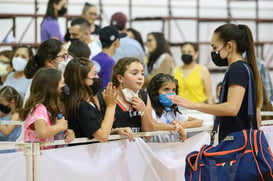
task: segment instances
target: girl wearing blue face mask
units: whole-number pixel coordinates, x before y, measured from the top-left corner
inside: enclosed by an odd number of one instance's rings
[[[178,109],[178,106],[172,103],[172,101],[166,96],[171,95],[176,95],[178,90],[178,83],[176,79],[172,76],[168,74],[161,73],[154,76],[147,87],[147,91],[151,99],[152,109],[153,118],[159,121],[157,122],[170,124],[175,121],[179,123],[183,128],[189,128],[202,126],[202,120],[199,120],[181,113]],[[153,137],[152,141],[157,142],[170,142],[179,141],[178,135],[159,135],[154,137]]]

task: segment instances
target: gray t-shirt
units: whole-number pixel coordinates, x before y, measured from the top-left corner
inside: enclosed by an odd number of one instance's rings
[[[6,86],[10,86],[17,90],[18,94],[19,92],[20,94],[21,95],[23,99],[24,98],[26,91],[29,86],[31,82],[31,79],[27,79],[25,76],[21,78],[18,79],[14,78],[14,72],[11,72],[7,77],[6,81],[4,83],[1,88],[5,87]]]

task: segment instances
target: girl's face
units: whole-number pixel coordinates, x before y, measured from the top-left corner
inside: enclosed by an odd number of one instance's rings
[[[62,47],[60,51],[57,55],[55,59],[55,61],[53,61],[53,67],[57,69],[58,69],[59,64],[62,62],[67,62],[69,58],[71,58],[68,53],[66,48],[63,46]]]
[[[99,78],[97,73],[96,66],[93,65],[87,76],[86,80],[86,84],[89,86],[93,84],[93,78]]]
[[[0,98],[0,102],[1,106],[6,106],[4,107],[8,106],[11,110],[12,112],[13,108],[13,105],[12,107],[11,103],[8,102],[5,98],[1,97]],[[0,112],[0,117],[7,117],[5,116],[10,115],[8,114],[10,113],[6,114],[1,111]]]
[[[30,59],[30,56],[28,52],[28,49],[24,47],[20,47],[22,48],[18,48],[15,53],[14,56],[15,57],[19,57],[27,61],[27,63]]]
[[[197,53],[192,45],[188,44],[186,44],[182,46],[181,49],[182,55],[186,55],[184,54],[188,55],[192,55],[194,61],[195,60],[197,59]]]
[[[211,44],[212,50],[213,52],[218,51],[220,51],[220,57],[223,58],[227,57],[229,55],[229,51],[228,53],[226,46],[226,43],[222,41],[219,39],[219,35],[216,33],[214,33],[211,40]]]
[[[174,92],[172,93],[176,94],[176,86],[175,82],[171,81],[167,82],[163,83],[163,84],[159,90],[158,91],[159,96],[161,94],[167,94],[171,92]]]
[[[144,83],[144,69],[141,63],[137,62],[134,62],[127,66],[127,69],[124,74],[119,80],[122,87],[123,88],[128,88],[136,92],[140,90],[142,87]]]
[[[157,47],[157,43],[155,38],[154,35],[150,34],[147,36],[147,42],[146,43],[149,53],[151,53],[155,51]]]
[[[8,72],[12,71],[13,67],[12,69],[11,62],[11,60],[7,57],[3,55],[0,55],[0,64],[4,65],[4,67],[6,67],[7,72]]]

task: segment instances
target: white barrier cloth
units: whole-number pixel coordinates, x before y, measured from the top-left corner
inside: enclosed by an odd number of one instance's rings
[[[43,150],[40,159],[40,181],[58,181],[62,180],[69,181],[76,181],[74,180],[85,181],[95,180],[102,181],[154,181],[158,180],[167,181],[184,180],[185,158],[188,153],[192,151],[199,150],[203,144],[208,144],[210,136],[208,132],[203,132],[188,139],[182,143],[145,143],[142,139],[138,138],[134,142],[130,142],[127,140],[111,141],[111,142],[77,146],[48,150]]]
[[[1,166],[0,173],[0,181],[26,181],[26,158],[24,154],[24,152],[15,152],[13,153],[6,153],[0,154],[0,162]]]

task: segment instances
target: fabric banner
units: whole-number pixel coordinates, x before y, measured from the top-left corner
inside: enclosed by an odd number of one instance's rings
[[[55,181],[59,180],[72,181],[78,180],[83,181],[97,180],[102,181],[154,181],[158,180],[165,181],[184,180],[185,158],[188,153],[195,150],[199,150],[203,144],[208,144],[210,136],[208,132],[202,132],[182,143],[145,143],[142,139],[138,138],[133,142],[126,140],[113,141],[104,143],[99,143],[61,148],[49,150],[43,150],[40,159],[40,181],[46,181],[50,180]]]
[[[26,181],[26,158],[24,154],[24,152],[15,152],[13,153],[6,153],[0,154],[0,162],[1,166],[0,173],[0,181]]]

